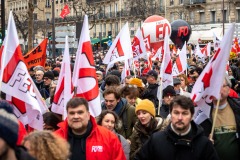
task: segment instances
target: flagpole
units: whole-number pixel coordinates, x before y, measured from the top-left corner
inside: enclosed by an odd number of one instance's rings
[[[218,112],[220,100],[220,97],[217,102],[216,110],[215,111],[214,116],[213,123],[210,135],[209,134],[209,139],[212,140],[215,126],[216,122],[216,120]],[[211,115],[210,114],[210,116],[211,116]]]

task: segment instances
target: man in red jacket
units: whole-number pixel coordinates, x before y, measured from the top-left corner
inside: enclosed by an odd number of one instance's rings
[[[71,154],[70,160],[124,160],[126,159],[120,142],[116,135],[111,132],[105,128],[97,125],[95,119],[90,115],[89,111],[88,102],[83,98],[75,98],[71,99],[67,104],[67,119],[59,124],[60,129],[54,132],[69,141],[70,146]]]

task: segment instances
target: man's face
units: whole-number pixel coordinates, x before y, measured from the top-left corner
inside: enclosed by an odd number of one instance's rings
[[[44,75],[43,71],[39,71],[41,70],[37,71],[36,71],[35,75],[36,79],[36,81],[41,81],[43,79],[43,75]]]
[[[148,83],[151,84],[155,84],[156,82],[156,81],[155,77],[154,77],[150,75],[149,74],[146,78]]]
[[[121,100],[119,99],[117,100],[112,92],[111,94],[105,95],[104,100],[105,98],[105,104],[107,109],[110,110],[114,110],[114,109],[119,101]]]
[[[103,78],[101,74],[96,74],[96,77],[98,81],[101,81]]]
[[[124,67],[123,66],[119,66],[119,69],[118,69],[120,73],[122,72]]]
[[[173,122],[171,122],[174,129],[179,132],[182,133],[186,132],[188,129],[189,128],[192,117],[191,113],[189,109],[188,110],[184,109],[179,105],[174,105],[171,113],[171,121]]]
[[[6,155],[8,151],[8,146],[6,142],[1,138],[0,139],[0,159],[1,159],[6,156],[8,155]]]
[[[137,97],[132,96],[128,95],[125,97],[129,104],[133,105],[134,106],[135,106],[137,98]]]
[[[163,100],[165,104],[169,105],[175,96],[171,95],[167,95],[163,97]]]
[[[225,79],[224,81],[220,91],[221,98],[220,99],[220,103],[222,103],[226,101],[230,91],[230,88],[227,84]],[[212,101],[215,103],[218,101],[215,99]]]
[[[88,122],[90,119],[90,115],[89,111],[87,111],[86,107],[83,105],[79,105],[78,107],[74,108],[69,107],[67,111],[67,119],[69,127],[72,129],[73,133],[78,134],[76,135],[81,135],[85,133],[87,128]]]
[[[50,86],[50,85],[52,81],[50,78],[46,77],[43,78],[44,84],[46,86]]]

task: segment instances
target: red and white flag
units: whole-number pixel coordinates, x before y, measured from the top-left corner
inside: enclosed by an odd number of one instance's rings
[[[186,46],[186,42],[185,41],[184,47],[183,45],[181,52],[179,49],[178,51],[176,61],[173,65],[172,72],[172,76],[177,76],[183,73],[184,73],[184,72],[187,68],[187,58],[186,54],[187,54]]]
[[[65,47],[61,69],[59,76],[58,82],[55,93],[53,101],[51,111],[63,115],[64,120],[67,116],[66,107],[67,103],[73,96],[73,86],[71,76],[71,69],[70,64],[69,49],[68,38],[66,35],[65,42]]]
[[[202,52],[198,43],[196,45],[195,52],[194,52],[197,57],[197,60],[203,63],[205,63],[205,61],[206,55],[202,53]]]
[[[15,105],[14,112],[17,117],[24,125],[28,124],[29,126],[38,130],[43,130],[43,119],[42,115],[47,111],[47,107],[34,83],[29,74],[23,58],[20,46],[15,23],[13,17],[12,12],[10,12],[7,33],[4,41],[4,45],[1,55],[0,53],[1,63],[1,91],[6,93],[6,99]]]
[[[170,53],[169,42],[169,36],[167,32],[166,32],[164,40],[164,51],[163,58],[161,66],[160,76],[162,83],[162,89],[166,88],[168,85],[172,85],[173,87],[173,83],[172,68],[172,62]]]
[[[79,43],[78,48],[76,55],[76,59],[74,67],[73,76],[73,83],[74,87],[77,87],[76,95],[74,96],[78,97],[82,97],[86,99],[88,101],[90,114],[95,117],[99,115],[101,113],[100,94],[98,85],[98,81],[96,77],[96,71],[95,66],[92,49],[89,33],[88,17],[89,16],[85,15]]]
[[[205,57],[209,57],[210,56],[211,46],[211,42],[209,42],[209,43],[204,46],[204,47],[200,49],[203,55],[205,55]]]
[[[138,60],[140,58],[145,58],[146,60],[147,56],[147,53],[144,41],[141,30],[140,29],[139,27],[133,39],[132,44],[133,59],[136,60]]]
[[[130,71],[129,60],[126,59],[125,62],[123,71],[121,73],[121,81],[124,82],[125,78],[130,75]]]
[[[192,90],[191,97],[193,101],[198,105],[195,109],[195,113],[194,118],[195,118],[195,122],[199,124],[207,118],[209,118],[210,110],[210,106],[208,105],[212,102],[213,96],[217,99],[221,98],[220,97],[220,93],[225,73],[226,75],[226,67],[228,60],[231,47],[232,41],[230,41],[233,37],[235,26],[233,23],[229,28],[228,32],[225,34],[220,45],[220,46],[215,54],[211,59],[197,80]]]
[[[66,4],[60,14],[60,17],[64,19],[70,12],[69,6]]]
[[[133,57],[132,50],[130,35],[129,30],[128,23],[126,23],[123,27],[120,32],[115,39],[107,53],[105,57],[104,58],[103,62],[104,64],[108,64],[106,71],[106,73],[108,72],[109,68],[113,67],[114,63],[118,62],[119,61],[125,61],[125,59],[129,59]]]

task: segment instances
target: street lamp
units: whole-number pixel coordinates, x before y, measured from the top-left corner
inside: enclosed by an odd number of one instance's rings
[[[54,0],[52,0],[52,57],[55,61],[55,50],[56,52],[55,45],[55,13],[54,2],[55,4]]]

